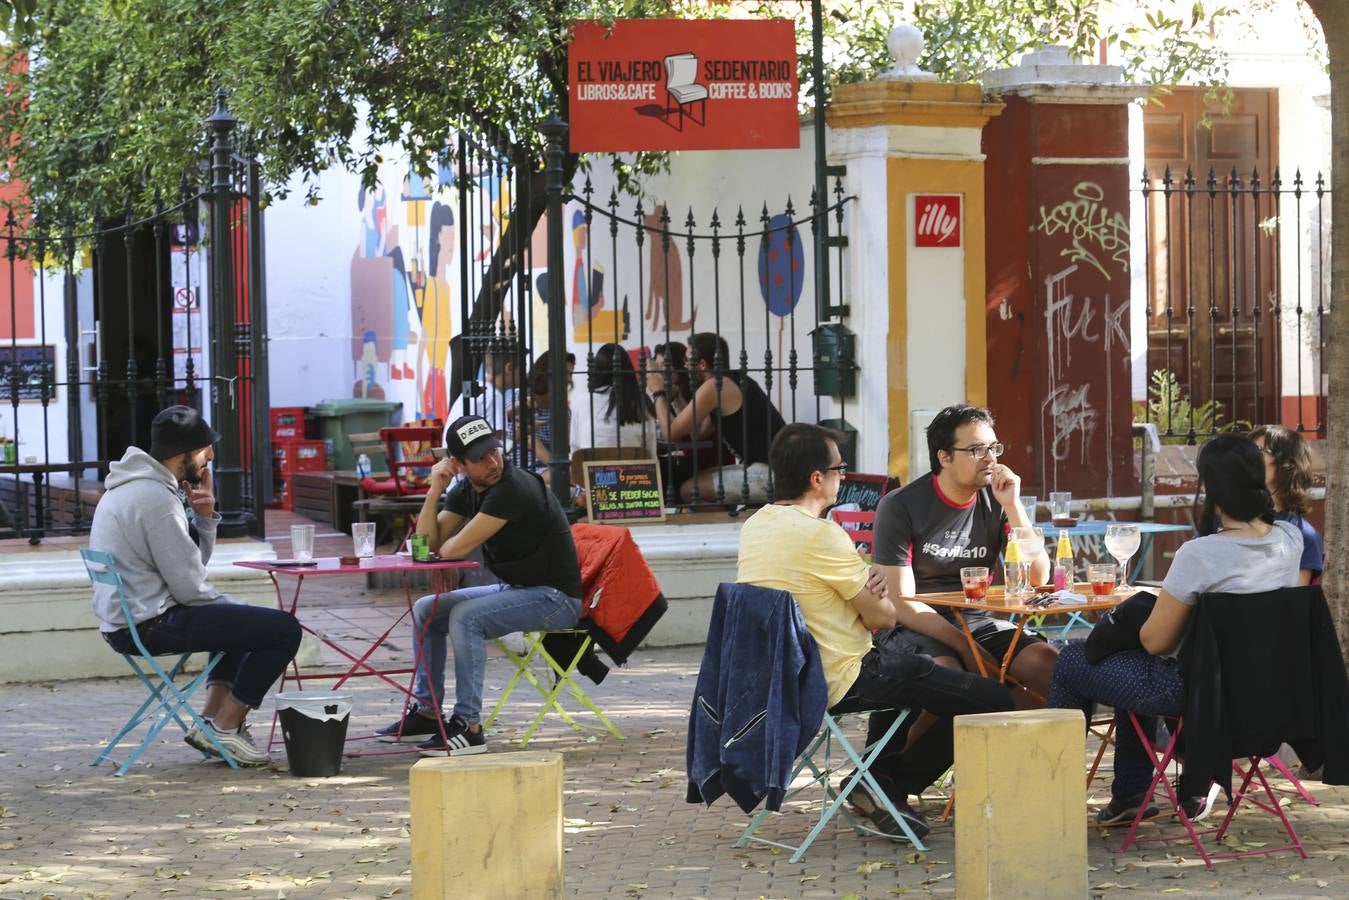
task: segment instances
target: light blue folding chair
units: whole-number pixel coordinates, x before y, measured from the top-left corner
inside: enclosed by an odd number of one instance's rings
[[[883,806],[904,833],[905,837],[916,850],[927,850],[870,772],[870,768],[909,715],[910,710],[902,710],[882,736],[859,752],[849,740],[840,724],[840,718],[825,712],[821,730],[798,757],[791,776],[792,785],[807,767],[811,773],[810,781],[790,788],[783,798],[784,805],[806,791],[812,791],[818,786],[823,793],[818,820],[799,844],[794,845],[762,837],[755,833],[772,813],[768,809],[759,810],[734,846],[740,848],[752,841],[792,851],[790,863],[798,862],[831,819],[840,812],[856,833],[894,837],[862,823],[847,807],[848,798],[859,783],[864,783],[874,799]],[[830,778],[849,763],[855,768],[853,772],[836,791]],[[833,751],[835,743],[842,756],[836,758]]]
[[[214,738],[214,732],[190,705],[191,698],[205,682],[223,654],[212,654],[201,672],[180,688],[175,682],[192,653],[183,653],[168,672],[144,646],[132,617],[115,558],[109,553],[85,548],[80,551],[91,582],[110,586],[116,591],[129,632],[138,651],[137,655],[121,654],[148,690],[149,695],[90,765],[97,766],[106,760],[118,764],[111,754],[127,734],[148,720],[155,720],[133,753],[115,769],[114,775],[123,776],[170,721],[175,722],[185,735],[191,730],[179,714],[185,712],[206,737],[222,759],[235,769],[239,766],[230,753]]]

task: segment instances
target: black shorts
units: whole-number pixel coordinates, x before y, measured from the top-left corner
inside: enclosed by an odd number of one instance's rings
[[[980,613],[965,613],[965,618],[976,643],[1001,662],[1017,629],[1016,624],[1003,619]],[[939,640],[908,630],[902,626],[898,626],[881,639],[903,649],[907,652],[938,656],[958,656],[957,652]],[[1016,654],[1030,644],[1048,642],[1042,635],[1027,625],[1018,641]],[[954,626],[959,628],[959,623],[952,622]]]

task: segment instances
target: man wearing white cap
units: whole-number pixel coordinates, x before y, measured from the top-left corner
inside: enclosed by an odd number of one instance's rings
[[[502,582],[423,597],[414,604],[413,622],[419,636],[413,692],[416,702],[401,720],[377,731],[382,740],[397,742],[415,741],[425,755],[482,753],[487,748],[480,723],[487,640],[514,632],[574,627],[581,605],[580,569],[570,527],[558,502],[539,476],[506,460],[496,434],[484,417],[469,414],[450,423],[446,432],[447,457],[432,468],[429,488],[415,528],[443,558],[461,559],[481,547],[487,568]],[[442,718],[447,642],[453,645],[456,701],[448,721]]]

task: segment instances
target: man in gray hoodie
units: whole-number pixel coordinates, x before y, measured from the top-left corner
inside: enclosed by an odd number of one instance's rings
[[[247,712],[260,706],[264,695],[294,657],[302,634],[297,620],[285,611],[250,606],[215,589],[206,579],[206,566],[214,547],[218,522],[209,467],[218,436],[195,409],[178,405],[161,411],[152,422],[150,452],[132,446],[110,468],[93,520],[89,546],[114,556],[133,621],[146,648],[157,656],[190,652],[224,652],[209,681],[203,715],[215,738],[241,765],[265,765],[267,752],[254,744],[244,722]],[[116,590],[108,585],[95,585],[93,604],[105,640],[118,653],[137,654]],[[210,741],[195,725],[184,740],[207,755],[219,755]],[[198,540],[191,538],[185,502],[190,509]]]

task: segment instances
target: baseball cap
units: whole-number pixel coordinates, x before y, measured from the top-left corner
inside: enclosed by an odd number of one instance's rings
[[[446,432],[446,448],[453,456],[477,463],[489,451],[502,446],[493,429],[481,415],[464,415],[451,422]]]

